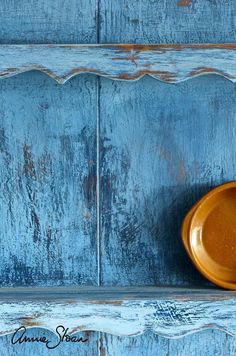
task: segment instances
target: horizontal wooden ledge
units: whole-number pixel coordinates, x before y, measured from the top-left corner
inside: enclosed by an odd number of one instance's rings
[[[115,287],[111,286],[67,286],[45,287],[4,287],[0,288],[0,302],[10,300],[10,301],[39,300],[61,300],[65,302],[74,300],[81,301],[97,301],[106,303],[106,301],[147,300],[218,300],[236,298],[236,292],[213,288],[189,288],[169,287],[147,286],[120,286]]]
[[[37,287],[15,288],[0,288],[0,334],[12,333],[23,325],[27,328],[38,327],[48,329],[55,333],[58,325],[62,325],[69,329],[70,334],[86,330],[91,330],[105,332],[121,336],[135,336],[149,330],[164,337],[176,338],[208,328],[219,329],[231,335],[236,335],[236,293],[222,290],[210,289],[169,288],[149,287],[98,287],[79,286],[75,287],[67,287],[41,288]]]
[[[0,78],[10,77],[14,75],[33,70],[38,70],[48,75],[57,81],[58,83],[63,84],[72,77],[78,74],[87,73],[91,73],[115,80],[124,80],[126,81],[139,79],[146,75],[149,75],[156,79],[169,83],[177,83],[200,75],[209,74],[216,74],[224,77],[233,82],[236,82],[236,44],[167,44],[153,45],[131,44],[113,44],[79,45],[75,44],[55,45],[51,44],[43,45],[33,45],[0,45]]]

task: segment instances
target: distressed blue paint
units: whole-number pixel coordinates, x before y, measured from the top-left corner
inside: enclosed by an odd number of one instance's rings
[[[65,90],[47,77],[32,73],[0,82],[0,105],[1,109],[0,122],[0,169],[1,173],[0,212],[2,221],[0,234],[1,246],[0,280],[2,285],[47,285],[70,284],[95,284],[97,279],[96,264],[96,119],[96,78],[86,77],[76,78],[69,83]]]
[[[190,264],[182,247],[180,236],[180,225],[185,214],[194,202],[213,186],[236,178],[235,142],[236,136],[236,113],[235,109],[236,93],[235,86],[221,78],[210,76],[171,86],[156,82],[150,78],[131,84],[101,80],[101,131],[103,146],[101,161],[102,183],[102,221],[103,225],[102,246],[102,281],[106,284],[118,284],[195,285],[207,283]]]
[[[54,356],[65,356],[65,354],[79,355],[84,356],[97,356],[98,354],[96,346],[97,337],[95,332],[88,332],[78,333],[76,335],[78,338],[83,337],[83,339],[88,339],[88,341],[81,343],[70,343],[62,342],[59,346],[54,349],[48,349],[44,344],[38,343],[25,343],[12,345],[12,335],[7,335],[0,338],[0,348],[2,355],[16,356],[21,355],[27,356],[31,356],[35,354],[42,356],[50,355]],[[39,338],[45,336],[50,342],[50,346],[56,345],[59,340],[57,336],[50,331],[43,329],[38,329],[34,328],[27,331],[27,337],[37,337]]]
[[[180,340],[169,340],[156,336],[150,332],[134,338],[117,337],[106,334],[102,340],[102,349],[105,353],[105,355],[118,356],[124,355],[135,356],[145,355],[152,356],[156,355],[161,356],[187,356],[191,355],[196,356],[220,356],[224,355],[231,356],[235,355],[236,351],[236,338],[224,335],[219,331],[205,331],[196,334],[187,336]]]
[[[203,285],[205,282],[193,268],[186,258],[179,241],[178,228],[185,213],[194,201],[203,194],[213,185],[234,177],[234,172],[227,160],[235,145],[232,137],[235,133],[227,127],[226,120],[231,128],[235,110],[235,86],[215,77],[201,78],[174,86],[159,83],[149,78],[145,78],[138,83],[113,83],[103,78],[101,90],[105,97],[101,95],[102,103],[101,127],[105,148],[102,158],[102,174],[111,179],[103,179],[107,187],[111,184],[113,189],[102,196],[103,212],[102,274],[104,283],[153,283],[159,279],[165,284],[165,273],[170,272],[167,277],[168,281]],[[126,0],[115,2],[111,0],[100,0],[101,21],[99,35],[99,43],[235,43],[235,17],[236,3],[232,0],[221,2],[212,0],[202,1],[189,0],[189,6],[183,7],[177,6],[178,0],[148,1],[138,0],[134,3]],[[105,355],[162,355],[176,356],[235,355],[235,339],[216,331],[206,331],[176,341],[164,339],[148,334],[135,338],[119,338],[109,335],[103,335],[102,344]],[[177,186],[172,182],[178,179],[177,159],[184,146],[194,148],[198,152],[196,140],[202,132],[205,140],[209,137],[204,125],[209,128],[211,122],[211,138],[216,156],[210,153],[210,147],[204,145],[207,152],[205,163],[204,148],[200,149],[200,157],[194,159],[202,162],[201,174],[189,171],[193,165],[188,165],[186,181],[178,182]],[[149,135],[153,143],[158,147],[169,144],[172,153],[171,164],[167,166],[163,159],[157,162],[155,150],[149,142]],[[156,199],[159,195],[166,208],[161,217],[161,226],[168,226],[168,232],[162,230],[163,240],[155,238],[158,227],[156,218],[161,212]],[[158,123],[167,135],[159,142],[156,136]],[[160,187],[165,175],[169,178],[163,193],[157,191],[156,185]],[[115,223],[112,234],[105,228],[110,222],[110,216]],[[134,184],[141,181],[145,185],[139,191],[135,190]],[[188,134],[187,141],[177,141],[177,151],[175,151],[176,139]],[[135,140],[136,134],[144,145],[144,152]],[[194,158],[184,153],[188,163],[193,162]],[[128,146],[130,155],[122,148],[122,144]],[[135,232],[133,240],[129,238],[129,231]],[[145,220],[148,231],[139,223]],[[130,162],[121,155],[124,151]],[[122,240],[120,230],[127,237]],[[169,236],[171,243],[163,239]],[[176,124],[174,118],[176,113],[178,118]],[[170,178],[171,168],[174,178]],[[123,240],[123,248],[118,244]],[[109,156],[112,163],[107,164]],[[182,116],[184,125],[180,125]],[[189,140],[193,136],[193,145]],[[171,131],[169,138],[168,124]],[[148,221],[143,217],[148,214]],[[160,254],[156,253],[158,245]],[[120,161],[114,162],[118,156]],[[122,225],[127,228],[121,230]],[[171,234],[171,227],[175,233]],[[153,148],[149,154],[148,149]],[[162,265],[162,269],[156,269]],[[220,145],[216,146],[218,140]]]
[[[10,209],[6,205],[12,193],[13,199],[13,214],[17,218],[10,223],[10,216],[3,225],[8,237],[0,249],[6,257],[0,259],[1,281],[5,284],[23,285],[28,284],[46,285],[65,284],[96,284],[97,279],[96,270],[96,209],[94,184],[91,185],[96,168],[96,152],[94,146],[96,127],[96,78],[88,76],[73,79],[62,88],[49,78],[38,73],[30,73],[0,82],[0,118],[5,134],[5,142],[14,161],[8,166],[8,152],[0,152],[1,160],[1,182],[8,186],[8,191],[1,190],[1,195],[5,195],[5,203],[0,205],[5,217]],[[13,1],[4,1],[0,4],[0,43],[14,44],[19,43],[95,43],[97,38],[97,0],[72,0],[67,4],[63,1],[44,0],[39,2],[33,0]],[[90,333],[89,343],[77,345],[65,344],[49,354],[62,355],[68,354],[91,355],[98,355],[98,333]],[[49,353],[45,348],[38,344],[13,347],[10,342],[10,336],[0,338],[0,353],[6,355],[48,355]],[[27,177],[20,169],[18,175],[15,168],[24,166],[22,145],[25,141],[31,150],[25,149],[25,160],[30,164],[32,158],[37,179],[33,176]],[[37,225],[37,218],[26,215],[33,206],[40,219],[40,239],[33,243],[33,224],[29,225],[31,220]],[[24,248],[16,234],[20,229],[23,233],[23,241],[31,245]],[[27,193],[32,187],[33,203],[30,203]],[[42,334],[42,330],[31,331],[30,335]],[[51,161],[44,151],[51,154]],[[12,172],[15,182],[9,178]],[[45,233],[51,227],[52,233]],[[48,158],[43,164],[42,157]],[[12,251],[16,257],[12,259]]]
[[[100,350],[102,355],[121,356],[121,355],[138,356],[142,355],[142,351],[145,351],[145,355],[151,356],[155,355],[162,356],[170,355],[171,356],[187,356],[191,355],[198,356],[223,356],[221,355],[232,356],[236,354],[236,339],[232,337],[223,334],[219,331],[205,331],[194,335],[187,336],[180,340],[169,340],[160,337],[150,332],[137,337],[119,337],[106,334],[100,339],[101,345]],[[59,346],[57,349],[48,351],[46,348],[36,344],[30,345],[24,344],[12,347],[11,342],[11,335],[4,336],[0,338],[0,347],[4,354],[14,356],[18,355],[31,356],[31,354],[64,356],[65,352],[85,356],[98,356],[97,352],[93,347],[92,341],[95,341],[93,333],[76,334],[85,338],[86,334],[90,342],[82,344],[69,346],[69,344]],[[34,329],[28,332],[30,336],[40,336],[44,335],[52,340],[56,342],[56,337],[49,331],[38,329]]]
[[[52,43],[96,43],[97,37],[97,0],[71,0],[67,3],[62,0],[52,1],[54,0],[41,0],[40,2],[33,0],[24,0],[20,1],[14,0],[10,2],[7,0],[1,0],[0,15],[1,20],[0,27],[0,44],[11,44]]]
[[[147,45],[61,45],[0,45],[0,78],[6,78],[21,73],[32,70],[39,70],[47,74],[60,83],[63,84],[72,77],[78,74],[85,73],[91,73],[100,75],[111,79],[128,80],[136,80],[148,75],[165,82],[172,83],[176,83],[208,73],[214,73],[224,77],[234,82],[236,81],[236,69],[235,65],[236,55],[236,45],[232,44],[226,45],[220,45],[209,44],[205,45]]]
[[[136,0],[134,5],[133,1],[122,0],[118,1],[108,0],[100,0],[100,20],[99,37],[100,43],[147,43],[145,44],[169,43],[235,43],[235,29],[236,21],[235,17],[236,5],[234,0],[228,0],[221,2],[214,0],[195,0],[185,1],[190,4],[184,7],[178,6],[179,0]]]
[[[48,329],[56,333],[57,326],[66,323],[66,327],[73,333],[77,331],[95,330],[121,336],[135,336],[150,331],[167,338],[179,338],[185,335],[206,329],[212,328],[221,330],[231,335],[236,335],[236,324],[234,315],[236,311],[236,301],[234,292],[216,291],[212,289],[195,289],[148,287],[96,287],[73,287],[37,288],[0,288],[0,335],[12,332],[22,325],[30,328],[37,326]]]
[[[191,1],[189,6],[183,7],[177,6],[177,0],[165,1],[139,0],[134,3],[126,0],[116,2],[109,0],[100,0],[100,14],[95,13],[98,8],[97,1],[71,1],[67,5],[61,1],[56,2],[48,0],[38,2],[21,0],[23,1],[2,1],[0,8],[1,19],[0,26],[0,43],[94,43],[98,40],[102,42],[125,43],[193,43],[210,42],[214,43],[235,42],[235,0],[230,0],[219,2],[213,0],[201,1]],[[216,355],[235,355],[235,340],[216,331],[190,336],[178,341],[167,341],[151,335],[127,339],[108,336],[100,352],[109,355],[139,354],[152,355],[167,353],[171,355]],[[125,247],[123,255],[115,258],[111,268],[111,262],[107,255],[107,251],[112,251],[117,240],[113,242],[111,237],[104,231],[102,238],[106,246],[105,259],[103,259],[103,249],[101,256],[103,263],[103,280],[107,283],[121,279],[123,284],[130,280],[135,285],[147,275],[147,263],[144,270],[140,264],[137,272],[133,268],[129,269],[129,258],[124,263]],[[205,169],[205,181],[202,187],[194,185],[193,179],[185,191],[184,201],[181,205],[181,212],[176,212],[177,200],[174,206],[174,213],[178,217],[182,216],[195,199],[203,193],[212,185],[226,179],[232,174],[227,171],[228,162],[224,159],[228,157],[231,149],[226,147],[222,156],[222,163],[226,174],[220,176],[220,170],[213,165]],[[223,119],[227,120],[228,113],[232,124],[233,117],[228,110],[234,110],[233,102],[234,88],[219,78],[221,84],[213,84],[215,79],[210,79],[210,85],[217,88],[218,103],[214,99],[214,89],[210,93],[209,105],[215,105],[215,109],[217,120],[213,120],[214,110],[206,110],[211,114],[212,136],[222,125]],[[201,78],[189,84],[178,86],[172,90],[173,97],[182,91],[193,93],[194,83],[198,82],[198,88],[193,109],[201,113],[200,127],[203,131],[203,118],[207,118],[201,110],[198,98],[199,92],[201,97],[205,91],[208,96],[207,86],[208,78]],[[147,87],[157,85],[160,90],[166,92],[165,86],[146,78],[145,82],[146,89],[142,95],[135,94],[140,101],[149,103],[147,97],[151,90]],[[118,183],[116,174],[120,175],[123,170],[118,164],[107,167],[105,157],[102,163],[104,171],[109,173],[109,169],[113,171],[111,178],[115,178],[119,188],[125,176],[120,177]],[[5,343],[5,337],[1,346],[1,353],[8,354],[22,355],[22,351],[13,349],[9,343]],[[186,100],[183,95],[177,105],[176,112],[180,114],[183,109],[185,119],[189,115],[191,120],[192,113],[186,114],[190,107],[184,108]],[[188,275],[184,278],[187,283],[203,283],[187,265]],[[115,131],[116,127],[108,116],[108,127],[104,127],[105,116],[102,117],[103,123],[102,133]],[[132,158],[131,173],[127,178],[130,182],[135,177],[134,162]],[[109,197],[103,208],[106,213],[110,214],[111,204]],[[227,135],[223,137],[225,142],[232,141],[232,132],[226,131]],[[149,269],[152,280],[156,277],[156,272],[151,263]],[[95,341],[86,352],[90,355],[95,353]],[[63,349],[62,354],[73,352],[73,348],[66,345]],[[128,85],[123,83],[118,88],[121,92],[121,97],[125,99],[123,85]],[[132,204],[128,201],[127,208],[121,212],[127,215]],[[34,353],[43,354],[42,348],[35,346]],[[128,134],[124,133],[124,140],[128,140],[132,132],[131,128]],[[119,155],[121,146],[112,149]],[[120,195],[130,196],[124,188]],[[152,254],[153,244],[151,240],[150,249],[147,254]],[[146,182],[145,187],[145,193],[149,188],[150,182]],[[109,84],[104,80],[103,92]],[[153,116],[153,112],[147,104],[146,109],[147,114],[151,110]],[[109,157],[107,152],[101,152],[101,156]],[[183,252],[176,251],[177,260]],[[147,158],[146,167],[150,169],[150,162]],[[177,273],[180,282],[184,275]],[[141,136],[135,124],[134,131]],[[42,81],[41,76],[37,73],[37,80]],[[13,83],[23,79],[10,79]],[[112,205],[113,209],[118,204],[115,200]],[[113,104],[113,97],[108,95],[111,100],[109,104]],[[145,240],[142,248],[148,248]],[[29,349],[23,353],[32,354]],[[212,160],[217,163],[219,156]],[[12,90],[4,95],[12,95]],[[109,188],[109,178],[105,184]],[[165,275],[165,270],[157,272]],[[165,98],[163,94],[163,100],[160,104],[165,103]],[[128,236],[124,242],[129,244]],[[110,106],[103,103],[103,108]],[[177,126],[181,132],[180,122]],[[221,109],[222,101],[226,102]],[[113,278],[107,275],[112,272]],[[153,169],[157,169],[156,161]],[[140,157],[146,158],[141,152]],[[142,92],[142,86],[137,89]],[[171,161],[176,161],[176,155]],[[150,135],[154,141],[154,134]],[[212,172],[216,174],[216,181]],[[184,127],[187,131],[187,122]],[[226,107],[227,102],[231,108]],[[197,118],[196,111],[193,116]],[[155,210],[151,216],[156,215]],[[224,94],[219,94],[220,89]],[[102,219],[105,220],[105,212]],[[220,139],[217,135],[215,140]],[[208,153],[207,159],[211,158]],[[140,105],[137,100],[135,104]]]

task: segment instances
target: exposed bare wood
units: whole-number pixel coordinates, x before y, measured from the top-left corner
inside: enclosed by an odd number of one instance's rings
[[[222,76],[234,82],[236,79],[236,68],[235,64],[236,54],[236,44],[230,44],[172,45],[139,45],[131,44],[97,45],[0,45],[0,78],[9,77],[24,72],[32,70],[38,70],[43,72],[50,76],[62,84],[75,75],[83,73],[91,73],[118,80],[137,80],[145,75],[149,75],[164,82],[173,83],[180,82],[201,75],[209,73],[214,73]]]

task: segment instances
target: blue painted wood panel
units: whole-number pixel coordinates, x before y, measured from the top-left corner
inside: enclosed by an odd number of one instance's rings
[[[220,356],[224,355],[229,356],[234,356],[236,353],[236,339],[232,337],[224,335],[219,331],[206,331],[187,336],[180,340],[170,340],[156,336],[151,333],[147,333],[144,335],[133,338],[125,337],[116,337],[109,335],[104,336],[101,347],[104,352],[104,355],[115,356],[120,356],[124,355],[135,356],[145,355],[152,356],[158,355],[159,356],[205,356]]]
[[[2,285],[27,285],[94,284],[97,280],[96,253],[96,78],[88,76],[74,78],[64,89],[46,76],[30,73],[0,82],[0,105],[1,109],[0,122],[0,169],[1,173],[0,212],[2,221],[0,234],[1,246],[0,280]]]
[[[136,83],[113,82],[105,79],[101,79],[101,107],[100,111],[102,152],[101,163],[101,171],[102,252],[102,282],[110,284],[203,285],[207,283],[192,266],[183,250],[180,235],[180,225],[187,211],[210,187],[236,178],[235,144],[236,132],[235,85],[213,75],[174,85],[157,82],[151,78],[144,78]]]
[[[71,343],[65,341],[60,343],[55,349],[48,349],[44,344],[35,342],[36,343],[24,343],[12,345],[12,334],[3,336],[0,339],[0,354],[8,356],[31,356],[36,354],[42,356],[50,355],[55,356],[75,355],[84,356],[97,356],[98,354],[97,343],[98,341],[96,332],[91,332],[87,331],[82,333],[74,334],[78,338],[82,337],[87,342]],[[27,331],[27,336],[36,338],[45,337],[49,340],[49,348],[57,345],[59,340],[56,335],[49,331],[44,329],[36,328]]]
[[[52,355],[63,356],[69,354],[85,356],[96,356],[100,353],[103,356],[123,356],[121,355],[138,356],[142,355],[153,356],[157,355],[164,356],[187,356],[191,355],[196,356],[227,356],[234,356],[236,352],[236,339],[221,333],[220,331],[204,331],[196,334],[187,336],[182,339],[170,340],[156,336],[150,332],[140,336],[134,337],[122,337],[112,336],[108,334],[104,334],[99,340],[99,351],[95,348],[96,342],[95,333],[88,332],[76,334],[78,337],[81,336],[88,339],[88,342],[77,344],[62,344],[54,350],[49,350],[44,346],[37,344],[24,344],[12,346],[11,341],[12,335],[7,335],[0,338],[0,347],[2,354],[12,356],[24,355],[25,356],[30,356],[37,353],[39,355]],[[40,329],[33,329],[26,334],[33,337],[45,336],[55,344],[58,342],[54,334],[48,331]]]
[[[190,265],[180,245],[177,233],[183,215],[195,200],[207,191],[211,186],[227,179],[236,178],[230,163],[227,159],[234,144],[232,137],[235,133],[233,126],[235,106],[235,87],[212,76],[173,86],[157,83],[148,78],[143,79],[144,89],[139,82],[132,86],[103,80],[101,90],[110,100],[109,104],[103,97],[101,121],[102,142],[105,146],[101,169],[104,175],[112,177],[111,183],[113,190],[110,197],[106,194],[102,199],[104,206],[103,222],[102,277],[104,283],[144,283],[147,277],[147,283],[164,282],[173,282],[202,285],[206,283]],[[99,40],[103,43],[235,43],[235,19],[236,3],[232,0],[224,2],[195,0],[189,1],[170,0],[164,1],[138,0],[134,3],[126,0],[115,2],[111,0],[100,0],[100,15]],[[235,339],[215,331],[207,331],[177,340],[167,340],[148,334],[135,338],[119,338],[108,335],[103,337],[103,348],[105,355],[168,355],[172,356],[185,355],[235,355]],[[200,133],[213,144],[215,156],[210,151],[210,147],[199,142],[199,155],[187,157],[187,176],[174,185],[170,182],[176,181],[182,169],[176,165],[179,155],[186,144],[198,151],[196,141]],[[158,195],[166,207],[162,215],[161,225],[168,226],[168,217],[172,222],[168,228],[169,234],[162,230],[163,237],[168,235],[171,242],[148,237],[156,235],[158,228],[155,219],[158,215],[157,202]],[[148,142],[149,135],[156,148],[169,141],[172,165],[168,168],[164,158],[159,156],[160,163],[155,159],[158,155]],[[160,185],[164,173],[169,175],[169,187],[165,187],[162,194],[153,188]],[[165,269],[161,278],[156,269],[165,261],[168,265],[168,271],[172,273],[165,278]],[[121,158],[123,150],[120,141],[132,151],[130,159]],[[194,160],[207,162],[201,166],[199,173],[191,171]],[[145,231],[144,227],[140,230],[140,224],[144,219],[144,214],[148,215],[149,231]],[[122,238],[131,225],[133,233],[137,229],[134,239]],[[145,193],[135,190],[135,183],[144,181]],[[158,132],[158,124],[163,125],[162,144],[155,135]],[[112,236],[106,228],[111,220],[116,223]],[[153,184],[151,191],[151,181],[144,180],[148,170],[151,175]],[[184,137],[185,132],[187,141],[175,142],[178,136]],[[161,256],[157,258],[157,246],[163,246]],[[139,138],[145,150],[134,139],[136,134]],[[149,204],[139,203],[145,201],[144,196],[149,197]],[[207,128],[212,132],[212,138],[208,137]],[[107,165],[108,156],[112,159],[111,165]],[[114,189],[118,192],[118,197],[114,198]],[[159,166],[161,173],[157,176],[156,171]],[[122,254],[119,242],[123,241]],[[168,204],[170,198],[173,194],[172,204]],[[120,138],[114,136],[117,129]],[[188,136],[192,134],[193,144]],[[171,227],[176,232],[172,236]],[[182,130],[181,122],[181,116],[184,125]],[[231,137],[229,145],[227,136]],[[175,121],[175,110],[178,117]],[[128,104],[125,109],[123,102]],[[114,161],[118,156],[120,161]],[[122,225],[127,229],[121,230]],[[113,260],[110,253],[114,253]],[[229,122],[230,129],[225,121]],[[226,145],[222,147],[225,139]]]
[[[96,43],[97,39],[97,20],[98,0],[71,0],[67,3],[62,0],[52,1],[54,0],[43,0],[39,1],[31,0],[24,0],[20,1],[14,0],[2,0],[0,8],[0,43],[12,44],[49,43]]]
[[[180,220],[191,204],[212,185],[235,176],[228,160],[234,141],[234,86],[220,78],[210,77],[173,87],[155,82],[149,78],[135,84],[115,84],[102,79],[100,90],[105,98],[101,97],[101,189],[101,223],[101,277],[103,283],[140,284],[161,282],[193,285],[206,283],[190,265],[180,247],[177,232]],[[56,279],[60,283],[95,283],[95,256],[94,213],[90,221],[85,222],[70,206],[81,207],[78,196],[82,197],[88,211],[93,210],[87,201],[94,201],[94,189],[88,189],[84,195],[74,173],[80,171],[84,177],[94,176],[94,166],[88,167],[81,150],[78,157],[76,136],[87,124],[85,151],[93,162],[95,158],[94,144],[95,104],[97,98],[94,92],[96,84],[94,79],[74,79],[61,90],[41,74],[28,74],[1,83],[2,109],[1,121],[5,132],[2,137],[2,150],[1,178],[8,190],[3,191],[20,209],[13,205],[16,218],[11,227],[9,215],[3,226],[14,232],[15,265],[6,260],[10,254],[9,241],[4,241],[5,261],[1,263],[1,272],[8,284],[51,284],[55,283],[54,273],[49,271],[50,265],[57,274]],[[119,42],[162,43],[235,42],[235,1],[167,1],[139,0],[134,3],[126,0],[115,2],[110,0],[57,2],[47,0],[39,2],[24,1],[1,1],[0,43],[72,43]],[[128,339],[102,335],[100,353],[104,355],[154,355],[158,354],[181,355],[235,355],[235,340],[218,332],[204,332],[181,340],[169,341],[150,335]],[[43,260],[36,253],[36,245],[47,254],[45,228],[48,215],[55,223],[58,210],[53,209],[54,196],[51,192],[48,207],[45,189],[59,168],[56,195],[67,189],[67,197],[63,199],[64,212],[54,225],[71,227],[66,231],[54,232],[53,239],[49,238],[51,253],[68,259],[73,247],[72,262],[63,261],[61,265],[53,265],[52,255]],[[179,162],[184,147],[197,148],[197,139],[200,134],[214,146],[215,156],[206,145],[200,148],[200,157],[184,156],[187,170],[186,178],[181,178],[183,167]],[[25,238],[32,242],[37,223],[34,213],[27,215],[26,210],[36,209],[42,221],[43,232],[40,239],[24,250],[15,234],[15,230],[25,231]],[[41,172],[41,158],[45,145],[48,152],[58,157],[51,166],[47,162],[46,171]],[[6,354],[22,355],[22,350],[13,349],[5,337],[1,339],[1,353]],[[96,334],[87,349],[75,348],[78,353],[92,355],[97,353]],[[29,145],[25,149],[26,166],[33,168],[34,174],[25,169],[21,148],[26,134]],[[152,238],[158,231],[157,220],[163,218],[160,232],[163,238],[169,236],[171,242]],[[164,156],[160,157],[159,149],[168,145],[170,149],[170,160],[169,167]],[[31,349],[25,347],[24,354],[47,354],[39,345]],[[59,146],[59,139],[46,137],[48,128],[52,136],[69,134],[69,139]],[[75,249],[69,237],[75,238],[81,230],[83,238]],[[161,185],[165,174],[168,179],[168,185],[157,192],[152,186]],[[75,353],[75,349],[67,345],[56,354]],[[9,177],[17,177],[11,173],[20,165],[21,169],[15,184]],[[167,215],[158,209],[157,198],[164,204]],[[176,138],[188,133],[188,141],[176,142]],[[194,160],[200,163],[203,159],[206,163],[192,171]],[[10,155],[16,154],[17,160],[9,164],[9,152],[6,147],[10,148]],[[5,201],[1,207],[3,214],[10,213]],[[168,212],[172,222],[167,232],[162,229],[168,224]],[[79,256],[86,262],[81,275]],[[135,190],[136,181],[144,186],[143,191]],[[22,199],[16,187],[20,187],[27,200]],[[157,141],[156,134],[160,134],[163,125],[162,141]],[[148,215],[147,222],[143,224],[143,210]],[[68,164],[68,146],[73,165]],[[70,184],[63,179],[70,172]],[[196,128],[196,138],[193,134],[190,123]],[[19,134],[12,130],[17,122]],[[36,180],[34,176],[41,177],[44,185]],[[52,123],[55,117],[59,119],[55,127]],[[134,139],[137,135],[144,148]],[[204,129],[204,124],[210,130],[211,136]],[[60,240],[61,236],[66,238],[66,245]],[[162,173],[161,178],[157,180],[159,169]],[[75,220],[81,222],[80,226],[73,224]],[[129,231],[133,232],[133,239],[129,238]],[[140,164],[145,166],[140,175]],[[172,226],[176,234],[172,235],[170,231]],[[61,156],[55,155],[60,148]],[[33,116],[37,125],[33,126]],[[121,143],[129,150],[128,154]],[[85,166],[81,167],[80,158]],[[82,122],[76,119],[83,117]],[[111,229],[107,228],[114,222]],[[217,148],[217,142],[222,149]]]
[[[236,4],[234,0],[227,0],[223,2],[212,0],[145,0],[136,0],[134,4],[132,1],[126,0],[115,1],[111,0],[100,0],[100,16],[99,39],[101,43],[195,43],[235,43],[235,31],[236,21],[235,16],[236,8]]]
[[[39,284],[44,285],[65,284],[97,284],[96,229],[96,213],[94,176],[96,169],[96,151],[94,142],[96,141],[96,78],[88,76],[79,77],[62,87],[49,78],[39,73],[30,73],[0,82],[1,158],[1,181],[8,190],[3,190],[1,185],[1,193],[5,198],[0,208],[7,220],[2,224],[8,237],[1,246],[1,252],[5,257],[0,262],[1,283],[18,285]],[[0,43],[95,43],[97,39],[97,0],[71,0],[70,2],[45,0],[39,1],[4,1],[0,5]],[[0,355],[46,355],[50,354],[61,355],[71,354],[98,355],[98,334],[95,332],[88,335],[89,342],[77,345],[65,344],[54,351],[50,351],[38,344],[22,345],[15,347],[11,345],[11,336],[0,337]],[[51,333],[40,329],[30,331],[28,335],[35,336],[45,334],[51,337]],[[7,199],[12,202],[14,220],[10,219],[10,206],[6,206]],[[34,230],[38,236],[37,242],[33,242]],[[31,210],[37,214],[40,223],[37,229],[37,218]],[[19,238],[19,231],[23,232],[23,242]],[[25,162],[22,148],[25,142]],[[1,242],[4,237],[1,230]]]

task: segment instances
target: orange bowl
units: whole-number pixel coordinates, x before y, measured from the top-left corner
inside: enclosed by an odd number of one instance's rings
[[[198,202],[192,207],[186,216],[182,225],[181,235],[183,243],[188,254],[194,264],[201,273],[209,280],[219,286],[228,289],[236,290],[236,180],[219,186],[215,188],[208,193]]]

